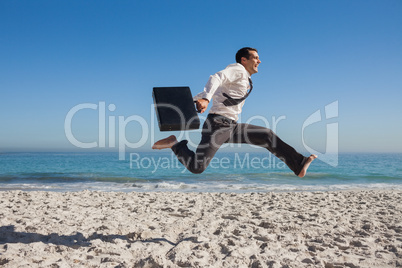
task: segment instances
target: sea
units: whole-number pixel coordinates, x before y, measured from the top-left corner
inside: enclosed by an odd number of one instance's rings
[[[402,191],[402,154],[385,153],[381,154],[346,153],[337,155],[336,164],[330,163],[317,159],[311,165],[306,177],[300,178],[296,176],[278,159],[269,153],[251,152],[225,152],[217,154],[205,172],[201,174],[193,174],[186,170],[171,152],[160,151],[156,152],[137,152],[127,153],[122,160],[118,153],[109,152],[103,153],[0,153],[0,191],[10,190],[67,192],[88,190],[93,191],[144,192],[165,191],[188,192],[220,192],[239,193],[256,192],[313,191],[398,189]]]

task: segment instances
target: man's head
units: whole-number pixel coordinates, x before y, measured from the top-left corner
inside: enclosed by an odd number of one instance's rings
[[[242,64],[250,74],[251,75],[258,72],[258,66],[261,62],[259,59],[258,53],[257,49],[249,47],[244,47],[239,50],[236,54],[236,62]]]

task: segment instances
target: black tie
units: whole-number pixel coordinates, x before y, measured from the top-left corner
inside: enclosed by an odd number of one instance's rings
[[[250,89],[247,94],[243,97],[238,99],[235,99],[229,96],[225,93],[223,93],[223,96],[227,98],[223,103],[226,106],[232,106],[237,105],[244,101],[249,95],[251,92],[253,88],[252,80],[249,78],[248,77],[250,85]]]

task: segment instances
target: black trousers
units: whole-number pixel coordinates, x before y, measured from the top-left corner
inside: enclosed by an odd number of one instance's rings
[[[201,141],[195,153],[187,147],[188,140],[184,140],[174,145],[171,150],[177,155],[178,159],[190,172],[198,174],[203,172],[207,167],[221,145],[225,143],[243,143],[255,145],[265,148],[281,160],[298,176],[307,158],[297,152],[295,149],[284,142],[270,129],[249,124],[240,123],[220,115],[214,114],[209,114],[203,126]]]

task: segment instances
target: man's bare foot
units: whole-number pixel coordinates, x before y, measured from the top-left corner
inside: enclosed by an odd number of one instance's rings
[[[170,136],[164,139],[160,140],[156,142],[155,143],[152,147],[152,149],[158,149],[158,150],[170,148],[175,144],[177,143],[177,140],[175,136],[173,135]]]
[[[318,156],[313,154],[309,156],[305,162],[303,167],[301,171],[298,175],[298,177],[302,178],[303,177],[306,175],[307,171],[307,170],[309,167],[312,161],[316,159],[317,157]]]

